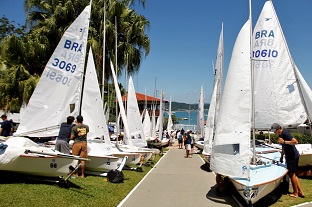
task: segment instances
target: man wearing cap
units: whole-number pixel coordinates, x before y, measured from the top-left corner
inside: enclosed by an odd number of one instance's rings
[[[76,125],[72,128],[70,137],[71,141],[73,138],[74,142],[74,143],[72,147],[72,154],[83,158],[87,158],[87,134],[89,131],[89,126],[84,124],[83,123],[83,117],[80,115],[79,114],[76,118]],[[83,178],[85,177],[84,173],[85,169],[85,161],[80,160],[79,163],[81,162],[81,177]],[[78,170],[76,173],[76,176],[78,176]]]
[[[7,119],[7,115],[5,114],[4,113],[1,117],[1,119],[3,120],[2,124],[1,122],[0,135],[5,137],[10,136],[13,131],[13,127],[11,122],[8,120]]]
[[[294,192],[292,194],[288,194],[289,196],[297,198],[298,196],[300,197],[304,197],[304,194],[301,188],[299,180],[297,176],[296,177],[296,172],[298,167],[298,163],[300,154],[299,153],[295,146],[298,142],[290,133],[290,132],[285,129],[282,128],[279,124],[276,123],[272,124],[271,129],[275,130],[275,134],[279,135],[278,142],[278,143],[282,144],[282,150],[281,155],[280,162],[283,162],[283,157],[285,153],[286,162],[288,171],[289,178],[290,177]]]

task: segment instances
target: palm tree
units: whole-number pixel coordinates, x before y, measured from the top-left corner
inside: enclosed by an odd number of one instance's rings
[[[0,89],[9,88],[19,92],[13,96],[8,92],[11,90],[1,90],[0,98],[5,96],[5,101],[0,104],[0,108],[8,105],[10,101],[19,100],[17,104],[28,101],[30,97],[31,92],[35,87],[36,81],[41,74],[46,64],[66,29],[82,11],[85,6],[89,4],[89,0],[25,0],[25,9],[27,13],[27,24],[29,31],[26,35],[18,36],[13,34],[6,37],[0,42],[1,56],[5,61],[10,63],[6,68],[7,72],[1,72],[0,85]],[[130,0],[93,0],[89,36],[89,42],[92,46],[95,54],[96,66],[99,70],[99,74],[102,74],[103,56],[103,3],[106,2],[106,12],[107,20],[105,24],[106,30],[106,54],[105,52],[106,63],[105,72],[107,81],[110,77],[109,59],[115,60],[115,17],[117,20],[118,44],[118,51],[117,55],[118,61],[118,75],[125,69],[130,73],[137,72],[142,61],[143,55],[148,55],[150,48],[150,43],[149,39],[145,33],[145,28],[149,26],[149,22],[145,18],[129,8],[135,2]],[[13,75],[20,83],[28,84],[28,87],[20,88],[21,86],[11,81],[7,77],[11,77],[15,72],[23,70],[26,75],[22,77],[17,77]],[[145,5],[145,0],[139,0],[138,2]]]

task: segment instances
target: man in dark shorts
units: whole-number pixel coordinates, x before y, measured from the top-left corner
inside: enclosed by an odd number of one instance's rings
[[[87,158],[87,134],[89,131],[89,126],[82,123],[83,121],[83,117],[80,115],[79,114],[76,118],[76,124],[72,129],[70,139],[72,140],[73,138],[74,142],[72,149],[72,154],[78,156],[79,156],[82,158]],[[81,177],[84,178],[85,176],[84,171],[85,173],[85,161],[80,160],[79,163],[81,162]],[[78,170],[76,173],[76,176],[78,176]]]
[[[285,153],[286,162],[288,171],[288,176],[290,177],[293,188],[293,192],[292,194],[288,194],[289,196],[297,198],[298,196],[300,197],[304,197],[304,194],[301,188],[299,180],[297,176],[296,177],[296,172],[298,167],[298,163],[300,154],[299,153],[295,146],[298,142],[287,130],[282,128],[279,124],[276,123],[272,124],[271,129],[275,130],[275,134],[279,135],[278,143],[282,144],[282,150],[281,155],[280,162],[283,162],[283,157]]]
[[[70,148],[69,141],[71,133],[71,131],[74,125],[73,124],[73,123],[75,119],[73,116],[68,116],[67,118],[67,122],[62,123],[60,127],[59,134],[57,138],[55,146],[55,150],[57,150],[63,153],[70,154]]]

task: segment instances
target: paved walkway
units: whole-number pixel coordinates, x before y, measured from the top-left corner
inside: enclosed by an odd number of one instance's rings
[[[215,175],[202,169],[204,163],[199,155],[195,154],[190,158],[185,158],[185,150],[178,149],[176,141],[174,146],[168,151],[147,175],[142,180],[117,207],[147,207],[145,206],[154,207],[192,207],[196,206],[207,207],[232,206],[234,207],[239,206],[232,197],[220,197],[215,194]]]

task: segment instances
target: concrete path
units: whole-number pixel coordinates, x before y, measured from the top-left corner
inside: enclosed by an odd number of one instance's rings
[[[203,169],[204,165],[204,162],[199,155],[195,154],[190,158],[185,158],[185,150],[181,149],[178,149],[176,142],[172,148],[165,154],[157,164],[127,196],[117,207],[147,207],[145,206],[154,207],[190,207],[199,206],[203,207],[234,206],[234,207],[239,206],[232,197],[220,197],[215,194],[215,176],[212,172],[208,172]]]

